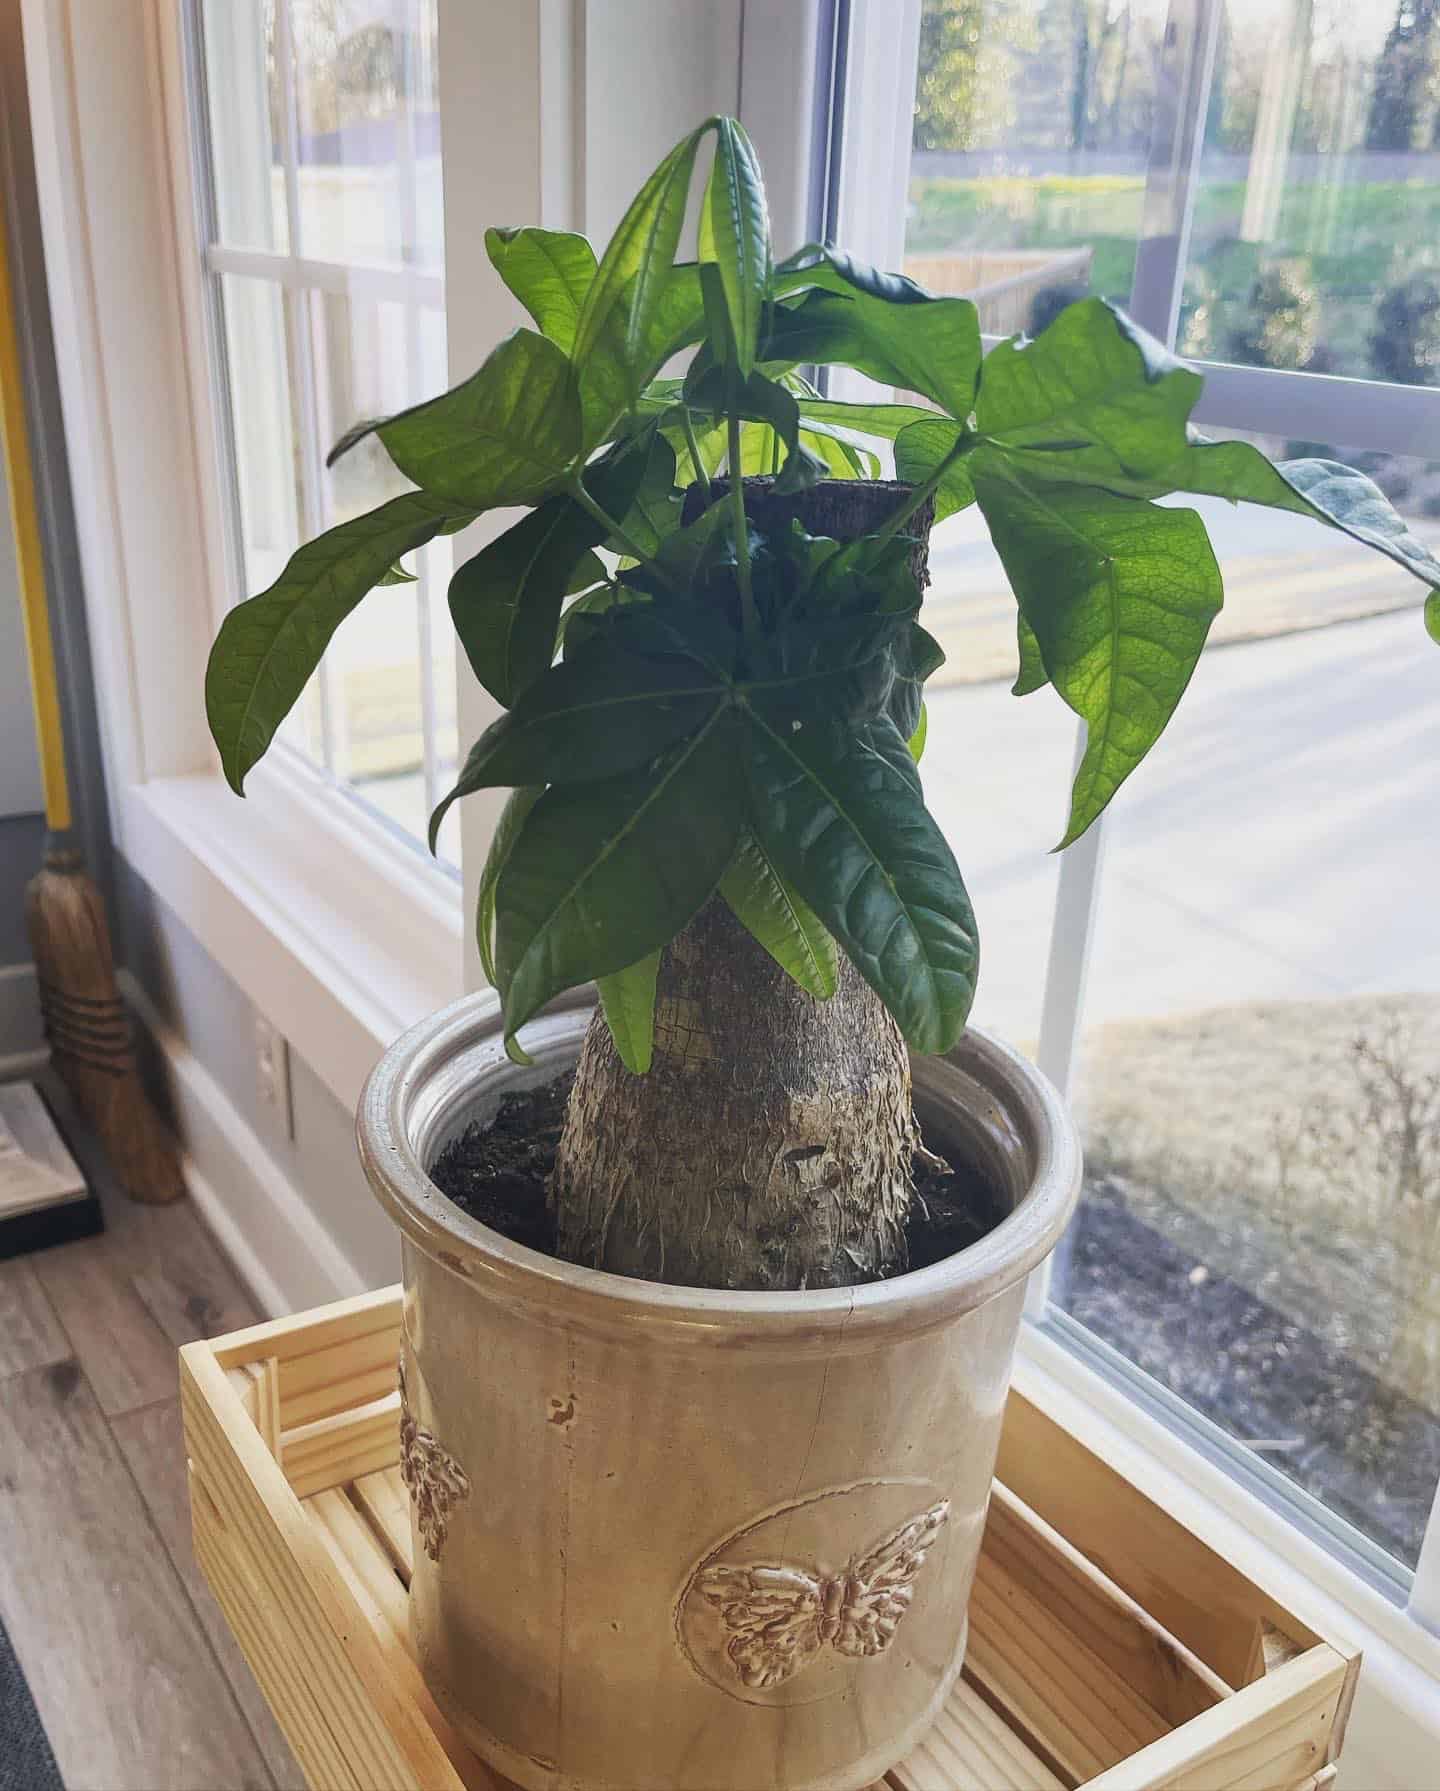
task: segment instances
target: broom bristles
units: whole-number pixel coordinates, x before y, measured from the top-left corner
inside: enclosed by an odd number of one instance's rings
[[[84,870],[78,852],[52,850],[26,890],[26,913],[52,1061],[105,1148],[111,1166],[132,1200],[157,1204],[170,1202],[185,1193],[175,1142],[150,1104],[138,1074],[129,1023],[116,982],[110,936],[99,891]]]

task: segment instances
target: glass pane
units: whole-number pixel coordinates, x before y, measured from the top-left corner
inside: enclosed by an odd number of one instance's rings
[[[1050,0],[1007,0],[988,6],[973,0],[924,0],[906,242],[906,270],[932,290],[974,297],[987,333],[1035,332],[1064,304],[1091,291],[1124,300],[1131,288],[1142,208],[1155,82],[1165,24],[1166,0],[1133,0],[1125,6],[1057,6]]]
[[[1440,271],[1434,249],[1440,224],[1440,91],[1440,13],[1430,2],[1356,5],[1353,0],[1259,0],[1224,10],[1191,244],[1180,344],[1182,352],[1228,361],[1431,385],[1440,380]]]
[[[974,1018],[1032,1054],[1038,1041],[1046,959],[1059,867],[1050,850],[1064,831],[1064,795],[1076,739],[1075,719],[1048,687],[1018,702],[1009,692],[1018,670],[1015,601],[978,512],[971,510],[944,522],[932,537],[931,586],[926,593],[923,620],[946,652],[946,662],[927,684],[928,727],[922,769],[927,804],[943,829],[962,870],[979,926],[982,964]]]
[[[437,800],[451,788],[458,773],[459,743],[457,721],[456,640],[448,605],[448,585],[456,561],[453,539],[444,538],[429,545],[420,557],[426,584],[426,596],[430,607]],[[458,805],[449,811],[437,841],[438,855],[448,863],[458,866],[460,858]]]
[[[290,0],[294,51],[301,253],[310,258],[338,261],[439,264],[443,256],[436,65],[436,0]]]
[[[291,351],[282,292],[268,281],[225,274],[220,283],[229,374],[229,398],[239,502],[239,532],[244,586],[250,595],[271,585],[303,535],[298,419],[291,373]]]
[[[426,817],[419,621],[419,582],[380,587],[371,593],[339,628],[328,651],[335,774],[357,788],[372,805],[413,834],[423,832]],[[326,292],[309,293],[319,441],[329,445],[357,421],[402,409],[415,398],[405,305],[362,301]],[[329,527],[366,512],[410,488],[373,435],[360,442],[324,474],[325,523]],[[404,570],[417,574],[416,555],[409,555]]]
[[[1226,575],[1225,624],[1165,736],[1111,808],[1078,1105],[1086,1143],[1086,1192],[1054,1289],[1060,1304],[1117,1349],[1405,1563],[1414,1565],[1440,1468],[1440,955],[1434,934],[1434,816],[1440,812],[1440,727],[1418,583],[1341,537],[1296,518],[1202,501]],[[1369,469],[1423,533],[1440,536],[1440,465],[1371,456]]]
[[[229,375],[228,392],[239,513],[237,523],[242,588],[235,599],[260,593],[273,583],[304,534],[298,415],[292,376],[293,355],[282,292],[268,281],[225,275],[219,279]],[[281,728],[280,737],[319,762],[324,758],[321,697],[314,679]]]
[[[276,0],[203,0],[202,18],[210,140],[218,237],[225,245],[283,252],[289,248],[283,158],[282,100],[276,58]]]

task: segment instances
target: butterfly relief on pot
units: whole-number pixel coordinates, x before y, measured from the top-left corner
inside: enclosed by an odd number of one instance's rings
[[[944,1499],[901,1526],[865,1554],[854,1557],[840,1574],[830,1578],[782,1563],[708,1566],[697,1577],[696,1589],[707,1604],[716,1609],[727,1635],[725,1654],[744,1686],[760,1689],[779,1685],[805,1668],[828,1643],[843,1655],[858,1658],[876,1657],[887,1649],[912,1602],[918,1573],[949,1517],[949,1501]]]

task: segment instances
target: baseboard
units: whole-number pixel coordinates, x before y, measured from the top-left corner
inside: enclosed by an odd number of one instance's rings
[[[133,1014],[150,1035],[168,1067],[188,1186],[198,1208],[264,1314],[274,1318],[364,1291],[367,1282],[318,1219],[299,1188],[269,1154],[220,1085],[171,1026],[161,1018],[142,986],[124,969],[118,979]]]
[[[38,1056],[44,1061],[44,1038],[35,967],[28,961],[0,966],[0,1076],[28,1073],[25,1069],[7,1070],[9,1060]]]

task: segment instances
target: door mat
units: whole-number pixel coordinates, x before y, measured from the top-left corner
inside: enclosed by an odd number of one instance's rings
[[[55,1758],[28,1685],[4,1626],[0,1621],[0,1791],[65,1791]]]

